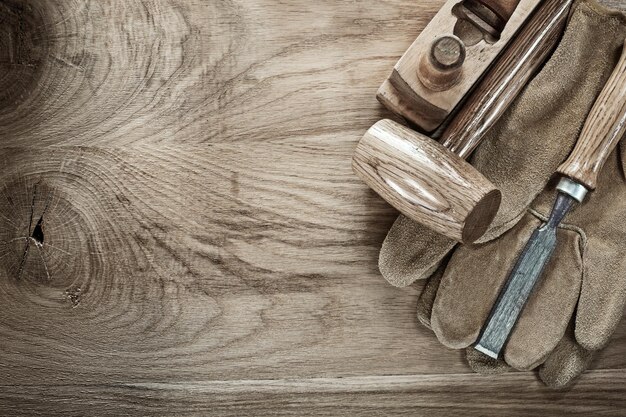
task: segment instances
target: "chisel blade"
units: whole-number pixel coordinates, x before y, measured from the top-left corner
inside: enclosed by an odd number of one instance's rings
[[[506,341],[535,285],[552,255],[556,246],[556,228],[550,227],[547,223],[535,230],[510,274],[507,282],[501,292],[495,307],[492,311],[487,325],[484,329],[480,339],[475,348],[488,356],[497,359]]]
[[[547,222],[534,231],[509,275],[508,279],[501,291],[475,349],[493,358],[497,359],[532,291],[542,274],[556,247],[558,226],[578,199],[564,192],[559,192],[550,217]],[[568,184],[569,179],[563,182]]]

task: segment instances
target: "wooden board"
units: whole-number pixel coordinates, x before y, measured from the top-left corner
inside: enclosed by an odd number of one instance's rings
[[[376,90],[397,60],[441,5],[442,1],[361,1],[159,1],[18,0],[0,2],[1,23],[0,86],[0,242],[0,415],[134,415],[157,414],[182,415],[402,415],[490,415],[623,413],[626,369],[626,324],[622,324],[613,342],[573,390],[555,393],[541,387],[531,372],[489,378],[472,374],[459,352],[444,349],[415,319],[417,286],[398,290],[387,285],[377,272],[377,251],[396,214],[351,173],[350,160],[356,142],[373,122],[390,115],[375,101]],[[30,240],[29,256],[24,256],[28,233],[43,215],[42,245]]]

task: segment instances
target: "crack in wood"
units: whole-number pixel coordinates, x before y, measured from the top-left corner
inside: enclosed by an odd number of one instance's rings
[[[33,222],[36,203],[38,195],[38,188],[40,185],[40,180],[34,184],[29,217],[28,236],[19,237],[14,240],[22,239],[26,239],[26,246],[23,253],[18,270],[17,280],[21,280],[26,262],[30,253],[31,243],[34,243],[36,247],[46,273],[46,277],[48,282],[52,280],[45,257],[43,253],[44,239],[43,224],[44,226],[44,217],[49,207],[53,192],[50,192],[47,198],[46,203],[39,218],[33,229]]]
[[[36,225],[31,235],[31,236],[35,241],[38,245],[43,245],[44,241],[43,224],[43,215],[42,215]]]

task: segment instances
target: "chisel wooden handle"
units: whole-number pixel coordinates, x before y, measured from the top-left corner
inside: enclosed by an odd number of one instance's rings
[[[559,167],[558,172],[582,184],[589,190],[596,190],[598,175],[607,159],[626,132],[626,44],[617,65],[595,103],[587,118],[580,137],[574,149],[567,160]]]
[[[480,143],[487,131],[496,123],[512,102],[519,94],[556,45],[563,31],[573,0],[547,0],[539,8],[481,82],[443,133],[441,141],[444,146],[463,158],[467,158]]]

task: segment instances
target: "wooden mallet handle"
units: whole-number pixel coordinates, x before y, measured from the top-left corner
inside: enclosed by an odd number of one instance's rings
[[[441,140],[444,146],[463,158],[468,158],[484,137],[485,133],[496,123],[512,102],[519,94],[556,45],[563,31],[573,0],[547,0],[542,4],[481,82],[443,133]]]
[[[590,191],[595,190],[599,173],[608,158],[626,132],[626,43],[618,62],[610,77],[599,96],[587,118],[578,142],[569,157],[558,169],[559,173],[576,181],[583,185]]]

